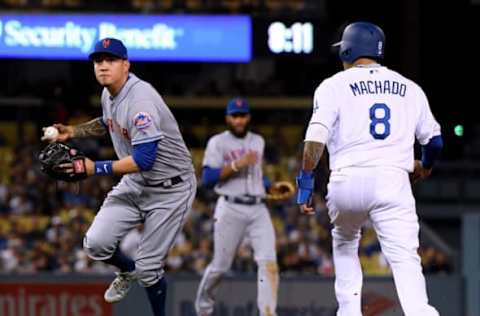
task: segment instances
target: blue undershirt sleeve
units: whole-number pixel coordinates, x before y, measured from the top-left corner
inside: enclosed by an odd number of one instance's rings
[[[205,186],[210,188],[216,185],[219,181],[220,180],[221,168],[212,168],[208,166],[204,166],[203,168],[202,175],[202,181]]]
[[[147,171],[151,170],[154,164],[156,158],[156,154],[157,150],[158,140],[156,141],[138,144],[133,146],[133,151],[132,156],[135,162],[141,171]]]

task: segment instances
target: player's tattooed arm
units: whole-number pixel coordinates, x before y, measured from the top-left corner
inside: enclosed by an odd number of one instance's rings
[[[325,145],[323,143],[308,141],[307,140],[304,144],[304,148],[302,164],[302,169],[306,171],[312,171],[317,165],[324,151],[324,149]]]
[[[99,117],[90,121],[77,125],[73,126],[73,136],[74,138],[95,137],[99,137],[105,135],[107,131],[101,117]]]

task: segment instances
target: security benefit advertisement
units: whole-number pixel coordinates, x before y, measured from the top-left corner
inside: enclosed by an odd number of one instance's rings
[[[108,37],[112,37],[122,40],[128,49],[131,60],[149,61],[248,62],[251,58],[251,20],[249,16],[241,15],[236,16],[166,15],[84,15],[76,14],[66,15],[32,14],[0,14],[0,58],[63,59],[73,59],[86,60],[94,45],[98,40]]]

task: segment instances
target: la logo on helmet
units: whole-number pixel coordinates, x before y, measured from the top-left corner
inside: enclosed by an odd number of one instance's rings
[[[383,53],[383,42],[381,41],[378,42],[378,48],[377,46],[378,50],[377,53],[378,55],[382,55]]]

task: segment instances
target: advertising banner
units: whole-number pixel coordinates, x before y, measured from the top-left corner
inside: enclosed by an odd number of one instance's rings
[[[332,282],[313,281],[283,281],[280,287],[277,312],[278,316],[335,316],[337,306]],[[218,290],[218,299],[214,316],[257,316],[256,282],[249,280],[239,280],[235,279],[221,284]],[[362,296],[364,316],[390,316],[403,315],[400,308],[393,283],[388,281],[369,282],[364,287]],[[176,280],[172,297],[173,315],[190,316],[196,316],[194,305],[195,293],[198,287],[198,282]]]
[[[97,41],[106,37],[113,37],[122,40],[128,49],[130,60],[149,61],[194,61],[217,62],[249,62],[252,57],[251,21],[249,16],[241,15],[233,16],[211,15],[95,15],[11,14],[0,14],[0,58],[59,59],[74,59],[85,60]]]
[[[72,283],[68,284],[54,283],[2,283],[0,285],[0,316],[113,316],[112,305],[105,302],[103,298],[105,287],[105,283]]]
[[[113,276],[71,274],[59,275],[44,274],[40,275],[14,275],[8,276],[0,274],[0,316],[153,316],[145,290],[136,283],[123,300],[115,304],[106,304],[103,298],[103,294]],[[282,276],[280,281],[277,316],[335,316],[337,307],[334,291],[334,283],[332,278],[312,277],[294,277]],[[257,282],[254,275],[225,278],[218,288],[218,294],[213,316],[257,316]],[[365,278],[362,293],[362,316],[403,316],[392,278]],[[430,302],[443,315],[467,315],[463,308],[463,300],[464,296],[462,279],[457,276],[436,276],[427,279]],[[194,305],[196,294],[200,280],[198,276],[177,276],[168,276],[167,316],[196,316]]]

